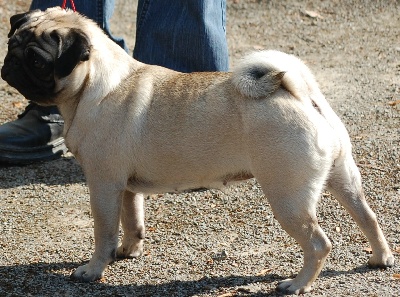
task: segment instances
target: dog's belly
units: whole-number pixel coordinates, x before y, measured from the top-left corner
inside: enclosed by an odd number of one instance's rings
[[[227,174],[218,178],[195,181],[185,181],[163,182],[159,181],[157,182],[153,181],[133,175],[128,179],[127,189],[133,192],[150,193],[177,192],[175,193],[194,190],[201,189],[219,189],[226,186],[249,179],[254,177],[251,173],[244,171],[236,173]]]

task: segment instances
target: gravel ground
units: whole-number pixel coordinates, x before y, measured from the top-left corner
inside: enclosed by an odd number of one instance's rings
[[[147,234],[145,255],[139,259],[118,261],[108,268],[104,279],[92,284],[77,283],[69,280],[70,273],[83,262],[89,259],[94,248],[92,219],[89,204],[89,195],[81,169],[72,156],[68,154],[63,158],[52,162],[21,167],[0,167],[0,296],[276,296],[274,289],[278,281],[297,273],[302,266],[302,252],[298,245],[280,228],[256,181],[252,180],[220,191],[208,191],[176,195],[166,194],[153,195],[146,198],[146,214]],[[395,104],[400,97],[400,2],[396,0],[373,1],[317,0],[302,1],[228,0],[227,21],[227,33],[232,65],[245,53],[251,50],[272,48],[295,54],[306,61],[315,74],[323,92],[346,124],[354,145],[354,155],[362,173],[368,201],[376,213],[397,260],[395,267],[384,270],[371,270],[366,265],[370,250],[367,241],[349,216],[329,193],[322,195],[318,210],[320,223],[333,243],[333,249],[309,296],[400,296],[400,225],[399,199],[400,195],[400,104]],[[136,1],[118,0],[112,29],[118,34],[126,37],[132,49],[134,37],[125,33],[134,31]],[[26,100],[0,80],[0,123],[14,119],[26,104]],[[5,56],[9,15],[27,10],[27,1],[0,0],[0,62]]]

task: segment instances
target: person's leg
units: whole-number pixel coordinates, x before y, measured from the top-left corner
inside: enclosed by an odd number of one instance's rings
[[[204,71],[227,71],[229,67],[225,28],[226,0],[177,0],[173,1],[157,0],[139,0],[138,4],[136,44],[134,50],[134,58],[145,63],[158,65],[183,72]]]
[[[0,163],[17,164],[24,164],[53,159],[60,157],[67,150],[62,136],[63,126],[63,120],[56,107],[42,107],[30,102],[23,114],[18,116],[17,120],[0,125]],[[123,39],[113,37],[110,32],[109,25],[109,21],[112,15],[114,7],[114,0],[94,0],[90,1],[80,0],[74,0],[77,11],[96,21],[114,41],[122,47],[126,49],[125,43]],[[39,9],[44,10],[50,7],[59,6],[62,2],[59,0],[33,0],[31,6],[30,10]]]

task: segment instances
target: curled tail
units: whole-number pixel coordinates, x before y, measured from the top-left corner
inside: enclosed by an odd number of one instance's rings
[[[244,57],[235,68],[232,74],[232,82],[239,92],[245,96],[252,98],[260,98],[269,96],[280,88],[284,88],[295,97],[301,100],[308,98],[315,92],[319,92],[318,86],[313,76],[307,66],[299,59],[292,55],[277,51],[271,50],[267,51],[255,52]]]

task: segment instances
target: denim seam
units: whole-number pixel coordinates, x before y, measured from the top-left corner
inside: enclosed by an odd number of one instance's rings
[[[221,0],[221,4],[222,18],[222,24],[223,30],[225,33],[226,35],[226,3],[225,1],[227,0]]]
[[[97,18],[96,22],[102,27],[100,28],[104,28],[104,23],[103,10],[104,4],[105,6],[104,0],[95,1],[97,2]],[[101,5],[99,5],[99,2],[101,2]]]
[[[149,9],[151,0],[144,0],[143,3],[143,7],[140,16],[138,17],[137,28],[137,38],[141,36],[142,34],[142,27],[143,27],[146,20],[147,20],[148,14]]]

